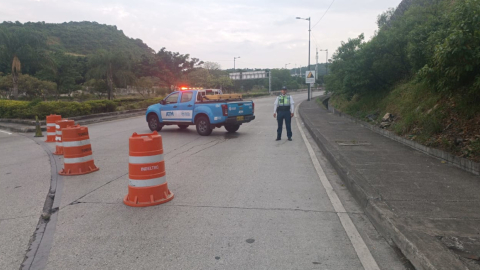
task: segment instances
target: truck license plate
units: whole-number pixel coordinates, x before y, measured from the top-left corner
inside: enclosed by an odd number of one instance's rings
[[[238,121],[244,121],[244,116],[237,116],[236,119]]]

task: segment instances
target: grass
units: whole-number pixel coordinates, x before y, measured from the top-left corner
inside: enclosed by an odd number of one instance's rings
[[[470,96],[459,91],[454,96],[447,96],[433,91],[423,84],[414,82],[405,82],[395,86],[391,92],[379,93],[368,96],[354,96],[350,99],[338,94],[332,95],[330,101],[338,110],[366,121],[366,116],[374,115],[374,124],[379,125],[383,116],[387,113],[391,113],[394,117],[394,121],[388,129],[403,137],[416,141],[430,147],[438,148],[459,156],[471,159],[480,162],[480,97],[476,95]]]
[[[440,95],[432,92],[422,84],[409,82],[400,84],[390,92],[380,93],[367,96],[361,96],[355,95],[349,100],[342,96],[332,96],[331,102],[341,111],[364,120],[367,115],[376,115],[375,120],[378,124],[386,113],[394,114],[395,120],[391,128],[397,135],[411,135],[416,137],[419,141],[424,142],[433,135],[442,131],[445,118],[444,107],[440,101],[442,99]]]

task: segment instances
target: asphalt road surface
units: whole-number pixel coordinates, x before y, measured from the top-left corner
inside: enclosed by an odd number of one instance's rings
[[[305,130],[305,142],[298,127],[303,127],[297,115],[292,122],[293,142],[288,142],[285,133],[281,141],[276,141],[276,121],[273,117],[273,97],[254,99],[256,120],[242,125],[237,133],[229,134],[222,128],[214,130],[211,136],[198,136],[194,126],[182,131],[176,126],[165,127],[160,133],[163,138],[168,186],[176,196],[171,202],[153,207],[134,208],[123,205],[128,185],[128,141],[133,132],[150,133],[144,116],[90,125],[89,130],[94,159],[100,171],[85,175],[64,177],[58,193],[59,209],[52,221],[54,225],[50,233],[44,236],[46,243],[39,250],[45,260],[34,263],[30,269],[263,269],[406,269],[405,262],[371,225]],[[306,93],[293,95],[297,106],[306,98]],[[33,179],[38,183],[49,183],[45,175],[40,174]],[[48,155],[38,152],[38,159],[48,164]],[[4,221],[0,220],[0,234],[5,235]],[[338,195],[339,201],[332,200],[332,194]],[[48,188],[40,187],[45,197]],[[346,211],[338,211],[338,202]],[[53,153],[54,143],[47,146]],[[18,135],[18,142],[26,139]],[[30,238],[35,225],[28,232]],[[349,228],[348,221],[354,222]]]

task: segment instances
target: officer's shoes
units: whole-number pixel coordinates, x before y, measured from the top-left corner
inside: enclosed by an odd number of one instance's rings
[[[280,138],[276,138],[276,141],[280,141],[282,139]]]
[[[292,141],[292,138],[288,138],[288,141]]]

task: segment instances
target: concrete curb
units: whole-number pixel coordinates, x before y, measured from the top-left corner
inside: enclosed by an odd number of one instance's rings
[[[336,115],[347,118],[351,121],[359,124],[364,127],[373,131],[381,135],[401,143],[423,153],[427,154],[431,156],[447,162],[476,175],[480,175],[480,163],[475,162],[461,157],[456,156],[442,150],[437,149],[429,147],[408,139],[401,137],[390,131],[381,128],[341,112],[336,109],[328,103],[329,97],[326,97],[322,102],[328,110]]]
[[[377,229],[391,244],[395,244],[417,269],[439,270],[456,269],[468,269],[459,259],[431,236],[420,232],[409,230],[405,225],[400,223],[395,220],[395,216],[389,209],[378,192],[370,185],[366,179],[355,170],[352,170],[347,161],[337,152],[326,138],[320,133],[316,131],[311,121],[302,114],[302,104],[300,104],[299,111],[300,116],[310,134],[325,155],[345,184],[352,195],[357,201],[367,216]]]

